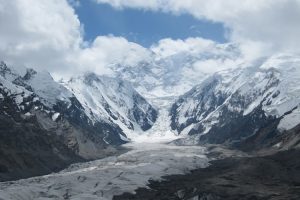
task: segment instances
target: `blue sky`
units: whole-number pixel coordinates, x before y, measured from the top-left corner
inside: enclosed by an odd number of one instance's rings
[[[84,24],[84,29],[85,33],[84,38],[87,41],[93,41],[98,35],[107,35],[111,34],[115,36],[121,36],[132,42],[135,42],[145,47],[148,47],[164,38],[181,39],[185,39],[189,37],[201,37],[223,43],[227,41],[224,36],[225,31],[223,25],[220,23],[213,23],[209,21],[195,19],[192,15],[185,14],[177,16],[170,14],[126,8],[127,9],[115,9],[109,5],[103,4],[97,4],[91,0],[86,0],[84,1],[80,1],[80,6],[76,7],[75,9],[81,23]]]

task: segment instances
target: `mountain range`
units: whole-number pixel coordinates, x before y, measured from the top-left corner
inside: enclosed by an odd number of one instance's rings
[[[53,79],[49,73],[44,71],[40,72],[33,69],[18,69],[1,62],[0,67],[0,162],[0,180],[9,180],[43,174],[59,170],[72,163],[100,158],[107,156],[118,151],[121,144],[136,140],[140,136],[147,135],[147,139],[151,140],[151,136],[159,132],[167,132],[177,138],[173,143],[183,145],[222,144],[245,151],[255,151],[266,149],[283,150],[300,147],[300,85],[300,57],[296,55],[278,55],[235,66],[233,68],[213,73],[198,72],[195,68],[195,63],[211,59],[226,59],[228,49],[235,49],[229,45],[220,47],[224,54],[189,54],[185,52],[159,59],[154,58],[140,63],[136,66],[131,66],[116,64],[109,66],[114,73],[111,77],[87,73],[58,82]],[[235,57],[237,51],[232,51],[231,57]]]

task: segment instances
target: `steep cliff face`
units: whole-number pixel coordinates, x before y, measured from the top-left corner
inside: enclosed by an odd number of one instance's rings
[[[157,111],[137,92],[133,88],[130,83],[122,80],[101,76],[92,73],[88,73],[83,76],[73,78],[64,85],[69,88],[83,106],[85,114],[91,119],[92,123],[99,122],[105,122],[109,124],[117,124],[122,129],[125,134],[124,137],[129,136],[131,132],[145,131],[151,128],[157,117]]]
[[[300,81],[300,58],[293,56],[285,56],[281,55],[256,63],[252,66],[245,67],[232,70],[223,71],[215,74],[199,85],[178,99],[171,109],[172,125],[172,129],[177,130],[179,134],[183,134],[192,135],[196,143],[200,142],[221,143],[238,143],[256,135],[260,134],[260,142],[273,144],[275,140],[271,142],[278,135],[297,126],[300,122],[299,108],[300,98],[300,88],[298,84]],[[276,146],[281,147],[280,142]]]

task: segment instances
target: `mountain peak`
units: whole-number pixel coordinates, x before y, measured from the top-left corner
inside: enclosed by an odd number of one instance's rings
[[[37,73],[34,69],[30,68],[29,67],[26,71],[26,73],[23,78],[23,79],[27,81],[31,79],[33,76],[37,74]]]

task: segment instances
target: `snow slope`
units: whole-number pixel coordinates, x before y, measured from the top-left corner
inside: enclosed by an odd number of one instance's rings
[[[14,79],[15,81],[19,76],[15,70],[11,68],[8,67],[4,62],[0,62],[0,88],[6,96],[10,96],[12,97],[19,108],[19,109],[24,110],[24,103],[31,97],[32,100],[34,94],[30,91],[19,85],[13,83]]]
[[[88,73],[84,75],[73,79],[63,84],[76,96],[76,97],[84,108],[86,114],[93,122],[100,121],[105,121],[108,123],[113,123],[119,126],[129,138],[133,138],[132,134],[135,132],[141,132],[150,129],[157,117],[157,112],[140,94],[135,91],[129,82],[103,76],[99,76],[93,73]]]
[[[24,82],[31,86],[33,92],[39,96],[41,101],[46,105],[50,107],[53,107],[57,102],[58,101],[63,101],[71,105],[70,98],[75,96],[68,90],[60,84],[53,80],[53,79],[49,72],[45,71],[43,71],[37,72],[31,69],[28,69],[27,72],[24,77]]]

